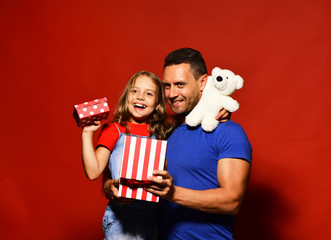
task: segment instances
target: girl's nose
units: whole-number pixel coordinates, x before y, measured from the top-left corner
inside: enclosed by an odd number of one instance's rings
[[[137,99],[140,100],[144,100],[144,95],[142,94],[137,94]]]

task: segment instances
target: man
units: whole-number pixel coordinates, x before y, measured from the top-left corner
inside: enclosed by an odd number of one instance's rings
[[[235,217],[242,202],[244,193],[249,179],[251,156],[251,146],[243,129],[231,120],[221,124],[211,133],[205,133],[200,126],[195,128],[188,127],[185,123],[185,116],[193,109],[200,99],[207,80],[207,72],[204,60],[198,51],[188,48],[172,51],[165,60],[163,76],[166,98],[173,111],[177,116],[180,125],[168,139],[167,156],[167,171],[154,171],[155,175],[162,176],[162,179],[153,177],[148,179],[155,184],[146,189],[164,199],[163,203],[163,211],[161,227],[161,236],[165,239],[233,239]],[[116,200],[115,190],[109,192],[117,182],[107,181],[104,186],[105,191],[109,198]]]
[[[225,123],[220,123],[216,130],[211,133],[204,132],[201,127],[192,128],[185,124],[185,117],[197,104],[207,81],[207,72],[205,63],[200,53],[192,49],[183,48],[170,53],[165,60],[163,76],[166,98],[174,113],[180,118],[181,124],[168,139],[167,156],[167,171],[155,171],[155,175],[162,176],[163,179],[152,177],[149,180],[156,184],[150,186],[147,190],[167,200],[163,202],[163,221],[161,225],[162,235],[165,239],[233,239],[235,216],[238,213],[249,178],[252,152],[251,146],[243,129],[231,120]]]

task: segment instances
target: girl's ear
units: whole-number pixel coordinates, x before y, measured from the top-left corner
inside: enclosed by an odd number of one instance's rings
[[[160,107],[160,104],[158,104],[155,109],[157,112]]]

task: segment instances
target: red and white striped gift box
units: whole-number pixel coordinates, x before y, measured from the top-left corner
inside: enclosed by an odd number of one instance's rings
[[[154,139],[137,137],[131,136],[125,136],[121,172],[120,177],[124,182],[119,185],[119,196],[127,198],[142,200],[154,202],[158,202],[160,198],[144,190],[141,186],[142,185],[146,184],[148,176],[153,176],[153,170],[164,170],[165,157],[167,141]],[[134,188],[132,185],[128,186],[125,182],[128,178],[129,179],[140,181],[139,187]]]

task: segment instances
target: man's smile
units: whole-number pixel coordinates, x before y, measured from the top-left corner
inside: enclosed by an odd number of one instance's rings
[[[177,106],[184,102],[184,99],[177,99],[175,100],[171,100],[171,104],[174,106]]]

